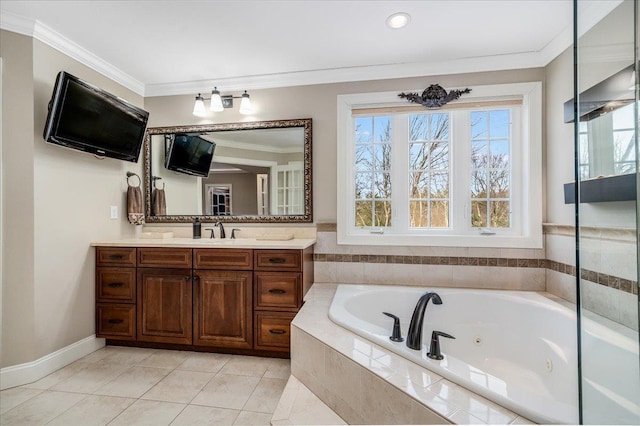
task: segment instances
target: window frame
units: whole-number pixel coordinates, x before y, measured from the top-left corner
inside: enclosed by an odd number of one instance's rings
[[[393,227],[386,232],[379,233],[355,228],[353,214],[355,190],[352,183],[354,166],[355,146],[353,142],[354,122],[351,110],[362,108],[392,107],[407,106],[406,102],[397,98],[400,91],[338,95],[337,100],[337,243],[343,245],[386,245],[519,248],[542,248],[542,82],[537,82],[518,83],[476,86],[458,102],[479,102],[521,99],[519,124],[512,126],[512,132],[518,132],[519,146],[522,154],[516,159],[513,151],[511,162],[512,178],[522,178],[521,191],[514,197],[512,210],[519,210],[520,223],[510,232],[498,232],[492,235],[484,235],[479,232],[471,233],[460,233],[454,228],[416,230],[406,233],[398,233]],[[469,191],[470,172],[462,170],[453,161],[450,165],[450,191]],[[450,205],[451,222],[458,220],[460,206]],[[403,92],[422,92],[414,89]],[[453,146],[456,135],[451,136]],[[425,110],[425,112],[437,112],[438,110]],[[452,202],[456,196],[450,195]]]

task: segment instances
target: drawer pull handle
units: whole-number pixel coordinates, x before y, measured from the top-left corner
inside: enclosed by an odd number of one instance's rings
[[[109,259],[114,260],[119,260],[124,259],[124,256],[122,255],[113,254],[109,256]]]
[[[124,286],[124,283],[118,282],[108,283],[108,287],[116,288],[120,288]]]
[[[281,264],[286,262],[286,259],[282,258],[270,258],[267,260],[271,263]]]
[[[286,292],[285,290],[281,289],[271,289],[267,292],[274,294],[285,294]]]
[[[110,324],[119,324],[123,323],[123,320],[121,319],[109,319],[108,322]]]
[[[285,330],[275,329],[271,329],[268,331],[272,334],[281,335],[286,334],[286,332]]]

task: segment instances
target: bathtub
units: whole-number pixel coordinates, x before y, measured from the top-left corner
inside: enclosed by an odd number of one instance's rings
[[[335,323],[428,369],[494,402],[538,423],[578,423],[578,388],[576,322],[575,312],[539,294],[531,292],[438,288],[432,289],[400,286],[340,285],[330,306],[329,317]],[[389,341],[394,321],[381,313],[385,310],[401,318],[403,338],[405,337],[417,299],[426,291],[436,291],[443,301],[442,305],[428,305],[425,316],[421,351],[411,350],[405,344]],[[628,403],[629,419],[636,419],[640,395],[637,372],[629,371],[630,376],[629,394],[621,398]],[[452,334],[456,340],[440,338],[443,360],[439,361],[426,358],[433,329]],[[618,356],[636,358],[629,365],[638,369],[637,334],[636,343],[619,335]],[[584,346],[606,351],[606,346],[598,343],[604,333],[612,331],[595,326],[582,336]],[[593,396],[593,390],[599,386],[607,386],[612,379],[585,378],[585,387],[594,403],[601,398]],[[590,359],[608,359],[606,354],[594,355]],[[606,399],[611,404],[615,404],[616,396]],[[583,319],[584,325],[591,322]]]

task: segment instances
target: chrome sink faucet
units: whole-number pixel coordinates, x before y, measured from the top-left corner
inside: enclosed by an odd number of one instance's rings
[[[220,229],[220,234],[219,238],[223,239],[227,237],[226,236],[223,224],[219,221],[214,224],[215,227],[219,227]]]
[[[421,296],[416,305],[411,319],[406,340],[406,346],[415,350],[420,350],[422,345],[422,333],[424,317],[428,302],[433,299],[433,303],[437,305],[442,304],[442,300],[438,294],[434,292],[427,292]]]

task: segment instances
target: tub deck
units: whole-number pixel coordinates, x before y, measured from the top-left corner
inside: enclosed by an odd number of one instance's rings
[[[337,288],[336,284],[315,283],[306,296],[304,305],[292,323],[292,337],[291,362],[292,374],[349,424],[534,424],[529,420],[401,357],[392,352],[333,323],[328,316],[329,307]]]

